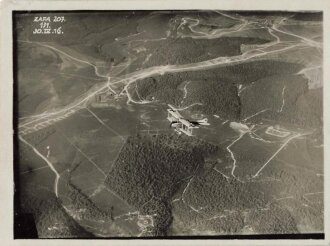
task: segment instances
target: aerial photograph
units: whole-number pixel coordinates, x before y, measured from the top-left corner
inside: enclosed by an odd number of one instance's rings
[[[323,12],[189,10],[119,11],[17,11],[13,12],[14,56],[14,194],[14,238],[170,238],[275,235],[279,238],[285,235],[324,234],[323,89]]]

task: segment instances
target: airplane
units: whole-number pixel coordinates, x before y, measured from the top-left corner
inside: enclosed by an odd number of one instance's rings
[[[193,121],[185,119],[173,106],[169,105],[171,109],[167,109],[168,113],[168,117],[167,118],[170,122],[170,127],[174,128],[180,135],[182,132],[189,136],[193,136],[193,128],[197,128],[201,125],[211,125],[207,122],[207,118],[205,118],[201,120]]]

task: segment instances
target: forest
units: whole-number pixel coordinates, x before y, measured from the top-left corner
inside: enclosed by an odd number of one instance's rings
[[[222,37],[215,39],[204,39],[182,38],[166,38],[168,39],[147,43],[147,49],[153,54],[145,65],[146,67],[172,64],[170,65],[194,63],[219,57],[220,56],[233,56],[241,54],[241,50],[240,48],[241,44],[262,44],[270,41],[267,40],[256,38],[228,37]]]
[[[116,193],[120,194],[130,204],[138,208],[142,213],[151,215],[156,214],[154,218],[154,235],[159,236],[164,236],[171,221],[171,208],[169,202],[174,194],[187,179],[196,173],[203,167],[204,159],[209,155],[216,152],[218,148],[201,140],[173,134],[147,135],[138,134],[128,138],[113,168],[106,179],[105,184],[113,189]]]
[[[35,220],[39,238],[91,238],[95,236],[88,232],[83,228],[74,220],[67,213],[62,206],[61,201],[58,200],[53,193],[49,192],[46,199],[24,192],[21,197],[21,211],[24,213],[28,213],[32,214]]]

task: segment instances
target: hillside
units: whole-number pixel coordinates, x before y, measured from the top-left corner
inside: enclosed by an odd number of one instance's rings
[[[204,158],[217,150],[217,147],[199,140],[177,135],[136,135],[128,138],[105,182],[105,184],[123,197],[130,204],[138,208],[141,214],[154,216],[154,226],[152,234],[156,236],[167,235],[167,229],[171,222],[171,206],[169,202],[178,188],[203,167]]]

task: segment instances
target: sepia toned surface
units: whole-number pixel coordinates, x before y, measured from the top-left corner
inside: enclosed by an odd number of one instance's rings
[[[16,14],[16,41],[19,159],[17,164],[19,212],[33,215],[39,238],[85,237],[138,237],[171,236],[311,233],[323,231],[323,194],[322,23],[322,13],[266,12],[185,11],[120,11],[114,12]],[[182,123],[187,121],[192,124],[192,136],[184,133]],[[168,119],[169,109],[178,114],[176,120]],[[46,22],[55,27],[48,34]],[[55,16],[64,18],[55,21]]]

